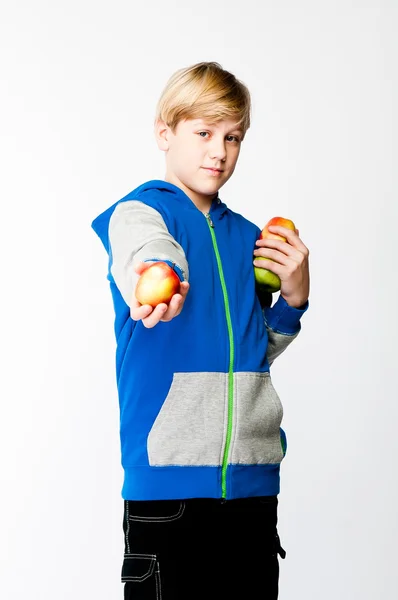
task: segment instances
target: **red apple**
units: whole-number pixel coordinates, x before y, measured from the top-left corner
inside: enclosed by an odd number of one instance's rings
[[[269,232],[268,227],[271,226],[280,226],[295,231],[296,227],[293,221],[289,219],[277,216],[270,219],[263,229],[260,235],[260,239],[278,239],[283,241],[287,241],[285,237],[278,234],[273,233]]]
[[[278,291],[280,288],[281,282],[279,276],[269,270],[259,267],[254,267],[255,278],[258,284],[267,291],[272,293]],[[259,239],[277,239],[286,242],[286,238],[278,234],[272,233],[268,230],[268,226],[281,226],[295,231],[296,227],[292,220],[277,216],[270,219],[261,232]],[[271,260],[270,258],[255,256],[256,260]]]
[[[174,294],[179,293],[180,289],[180,279],[176,273],[166,262],[158,261],[147,266],[141,274],[137,283],[135,291],[135,295],[141,305],[148,304],[154,307],[161,303],[168,304]]]

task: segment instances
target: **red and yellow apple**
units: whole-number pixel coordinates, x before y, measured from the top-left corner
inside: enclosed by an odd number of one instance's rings
[[[154,307],[161,303],[169,303],[173,295],[180,292],[180,279],[174,270],[165,261],[159,261],[150,264],[143,270],[138,280],[135,291],[135,296],[141,305],[148,304]]]
[[[254,266],[254,272],[255,278],[257,282],[265,291],[273,293],[278,291],[280,289],[281,283],[279,276],[265,268]],[[275,233],[271,233],[268,229],[269,226],[282,226],[295,232],[296,227],[293,221],[289,219],[277,216],[270,219],[264,227],[258,239],[275,239],[287,242],[285,237]],[[259,256],[255,256],[256,260],[273,260],[268,258]]]

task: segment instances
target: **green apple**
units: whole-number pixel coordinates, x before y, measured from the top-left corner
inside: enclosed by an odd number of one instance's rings
[[[256,281],[264,290],[264,291],[273,293],[280,290],[281,282],[279,276],[266,268],[254,266],[254,273]],[[269,258],[256,256],[256,260],[269,261]]]

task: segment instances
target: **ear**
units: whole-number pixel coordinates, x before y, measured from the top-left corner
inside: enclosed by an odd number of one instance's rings
[[[158,119],[155,123],[155,136],[157,143],[159,149],[166,152],[169,148],[170,129],[163,120]]]

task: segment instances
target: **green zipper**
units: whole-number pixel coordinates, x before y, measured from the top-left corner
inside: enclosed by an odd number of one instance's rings
[[[214,230],[214,224],[209,213],[204,213],[208,223],[211,234],[212,240],[217,262],[220,280],[223,293],[226,317],[228,331],[230,352],[229,353],[228,391],[228,405],[227,428],[227,432],[222,465],[222,497],[226,499],[226,481],[228,458],[231,440],[232,430],[233,402],[233,376],[234,354],[234,345],[232,325],[229,305],[229,301],[219,252],[216,237]]]

